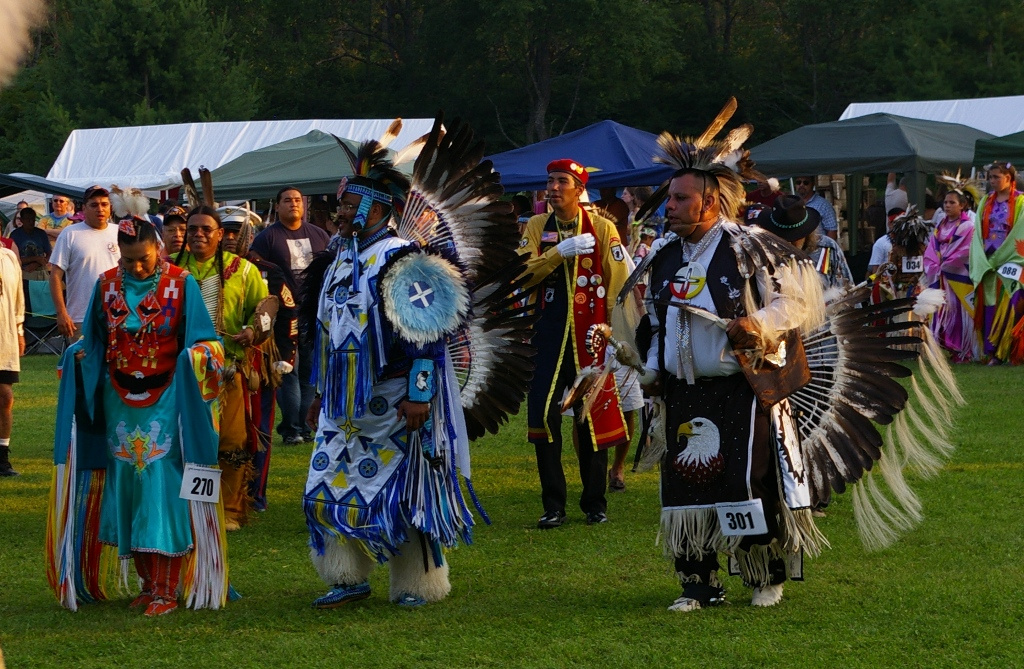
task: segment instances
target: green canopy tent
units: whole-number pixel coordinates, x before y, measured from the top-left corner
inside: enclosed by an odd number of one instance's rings
[[[980,166],[997,161],[1009,162],[1018,165],[1024,165],[1024,131],[1004,136],[977,140],[975,144],[973,165]]]
[[[294,186],[307,195],[336,193],[340,178],[353,175],[348,159],[332,135],[318,130],[313,130],[305,135],[246,153],[213,170],[212,177],[215,194],[218,200],[264,199],[274,197],[283,185]],[[342,139],[354,153],[360,143],[351,140]],[[412,161],[403,166],[405,172],[411,175]]]
[[[838,121],[804,126],[755,147],[750,151],[757,169],[770,176],[784,177],[789,176],[843,173],[850,176],[847,180],[847,201],[860,202],[862,176],[869,173],[900,172],[910,175],[909,193],[911,201],[924,205],[925,174],[946,171],[969,170],[975,159],[975,141],[991,138],[989,133],[959,124],[908,118],[885,113],[877,113]],[[855,249],[859,207],[851,207],[849,213],[851,249]]]

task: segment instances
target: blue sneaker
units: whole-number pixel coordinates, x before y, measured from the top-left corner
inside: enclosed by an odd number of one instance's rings
[[[325,595],[317,599],[312,603],[312,607],[318,609],[332,609],[342,606],[347,603],[356,601],[368,598],[371,593],[369,582],[365,581],[361,583],[353,585],[336,585]]]
[[[423,606],[427,604],[427,602],[424,598],[408,593],[404,593],[397,598],[396,603],[400,606],[408,608],[414,608]]]

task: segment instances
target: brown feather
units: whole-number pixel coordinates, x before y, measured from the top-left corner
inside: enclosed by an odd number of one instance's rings
[[[738,105],[735,96],[731,96],[716,117],[702,134],[692,142],[698,148],[703,148],[710,144],[731,118],[737,110]]]

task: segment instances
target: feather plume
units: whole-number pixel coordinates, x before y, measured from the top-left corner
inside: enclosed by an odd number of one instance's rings
[[[187,167],[182,169],[181,175],[187,203],[190,209],[200,206],[202,203],[192,175],[190,169]]]
[[[724,127],[736,112],[738,105],[736,98],[731,96],[715,118],[704,132],[693,141],[693,145],[699,149],[709,145],[714,138]]]
[[[202,186],[203,196],[203,203],[207,206],[215,208],[216,206],[216,200],[214,196],[214,192],[212,179],[212,175],[209,169],[205,168],[204,166],[200,166],[199,170],[200,180]]]
[[[403,125],[401,118],[396,118],[389,126],[378,142],[381,149],[385,149],[389,147],[392,142],[397,138],[401,131]]]
[[[0,25],[4,25],[4,38],[0,43],[0,85],[7,83],[17,71],[21,60],[31,45],[31,31],[45,20],[45,3],[38,0],[7,0],[0,4]]]

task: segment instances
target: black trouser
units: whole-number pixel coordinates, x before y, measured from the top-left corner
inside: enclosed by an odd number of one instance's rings
[[[551,442],[536,433],[530,437],[535,447],[542,494],[542,501],[545,513],[565,512],[567,494],[566,481],[561,462],[562,445],[560,403],[565,389],[571,387],[576,375],[576,368],[571,341],[567,345],[551,399],[551,405],[547,404],[553,373],[558,361],[558,346],[547,343],[539,332],[535,340],[538,345],[537,370],[528,399],[528,425],[535,431],[546,423],[551,434]],[[585,513],[605,512],[608,508],[605,496],[608,450],[593,451],[589,420],[577,423],[579,407],[575,407],[578,414],[571,419],[578,436],[578,456],[580,477],[583,485],[579,508]]]

